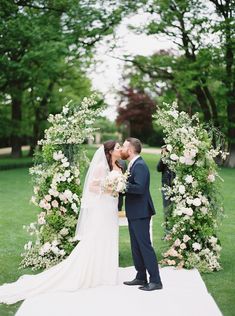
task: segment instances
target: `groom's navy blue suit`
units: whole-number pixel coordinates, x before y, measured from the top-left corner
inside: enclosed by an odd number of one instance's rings
[[[130,168],[130,174],[126,191],[125,208],[128,220],[131,245],[133,261],[137,272],[136,278],[142,280],[147,280],[146,269],[150,276],[150,282],[157,283],[161,283],[158,266],[157,257],[151,244],[149,228],[150,228],[150,224],[151,216],[155,214],[155,210],[149,189],[150,181],[150,174],[147,166],[143,159],[139,156]]]

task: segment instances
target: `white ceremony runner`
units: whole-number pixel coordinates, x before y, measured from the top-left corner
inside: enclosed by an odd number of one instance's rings
[[[161,276],[164,288],[163,289],[150,292],[141,291],[135,286],[124,286],[122,281],[134,279],[135,271],[132,266],[127,268],[120,268],[119,273],[119,286],[104,286],[95,288],[79,290],[76,292],[64,293],[43,294],[24,301],[15,316],[99,316],[141,316],[145,315],[162,316],[222,316],[222,315],[211,295],[209,294],[200,274],[196,269],[192,270],[176,270],[170,267],[165,267],[160,269]]]

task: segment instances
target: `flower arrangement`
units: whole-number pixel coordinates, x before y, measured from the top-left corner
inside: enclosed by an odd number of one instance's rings
[[[104,180],[102,188],[103,193],[104,192],[109,192],[114,197],[118,197],[119,193],[124,193],[127,185],[127,181],[129,176],[129,171],[126,171],[124,174],[116,170],[113,170],[109,172],[107,176]]]
[[[92,125],[102,109],[94,110],[94,106],[96,103],[96,96],[93,95],[89,98],[84,98],[80,105],[76,105],[71,102],[64,106],[61,113],[54,115],[49,115],[48,121],[52,124],[45,132],[45,138],[37,143],[42,147],[35,153],[34,162],[34,166],[30,170],[34,184],[34,194],[31,199],[32,203],[39,207],[40,211],[37,217],[37,221],[25,227],[29,234],[33,236],[33,239],[26,243],[22,255],[21,267],[30,267],[34,270],[42,268],[48,268],[57,263],[70,254],[76,244],[73,238],[76,226],[82,192],[80,175],[88,163],[85,151],[81,146],[85,139],[92,138],[92,134],[95,130]]]
[[[163,128],[167,150],[162,159],[176,175],[171,187],[167,186],[164,188],[166,195],[171,202],[169,211],[171,215],[166,225],[169,231],[165,238],[170,243],[170,248],[163,254],[164,258],[161,263],[177,267],[193,268],[195,267],[204,272],[209,272],[221,269],[219,262],[221,247],[217,232],[218,223],[223,214],[223,210],[220,198],[218,184],[216,180],[219,176],[214,158],[218,156],[226,157],[226,153],[222,152],[220,144],[215,150],[212,145],[212,138],[199,121],[197,113],[191,117],[185,112],[179,111],[176,102],[171,105],[164,103],[162,108],[158,110],[155,116],[157,121]]]

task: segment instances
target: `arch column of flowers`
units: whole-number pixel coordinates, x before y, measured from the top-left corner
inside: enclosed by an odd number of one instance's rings
[[[89,98],[84,98],[82,102],[78,105],[71,102],[64,106],[61,113],[54,115],[49,115],[48,121],[52,125],[46,130],[44,139],[37,142],[41,148],[35,154],[34,165],[30,170],[34,185],[34,194],[31,200],[40,210],[36,221],[25,227],[33,239],[25,243],[21,267],[32,267],[33,270],[47,268],[59,262],[71,253],[76,243],[73,239],[76,227],[82,191],[81,184],[81,173],[88,164],[88,160],[85,149],[82,145],[86,139],[92,138],[95,130],[93,124],[102,109],[94,109],[96,104],[96,97],[94,95]]]
[[[164,135],[164,139],[167,149],[165,156],[162,159],[176,175],[173,181],[172,187],[165,187],[164,189],[171,202],[170,207],[170,213],[171,215],[167,224],[169,231],[165,238],[169,243],[169,248],[163,255],[162,264],[178,267],[192,268],[196,267],[201,271],[207,272],[221,269],[219,261],[221,249],[220,241],[217,234],[218,224],[223,212],[217,179],[219,178],[218,167],[214,158],[220,155],[223,159],[227,155],[221,151],[220,144],[215,150],[212,145],[212,138],[200,122],[197,114],[191,117],[185,112],[180,112],[176,103],[171,105],[164,103],[162,108],[157,110],[155,117],[159,125],[163,127]]]

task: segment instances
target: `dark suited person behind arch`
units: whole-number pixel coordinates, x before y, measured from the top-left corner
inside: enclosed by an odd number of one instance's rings
[[[121,158],[129,161],[128,169],[130,173],[126,190],[125,199],[125,209],[128,222],[132,254],[134,265],[137,272],[136,277],[131,281],[124,282],[125,285],[133,286],[134,285],[140,285],[139,289],[146,291],[150,291],[162,289],[162,284],[159,272],[158,264],[156,255],[151,243],[150,234],[149,230],[151,217],[155,214],[155,211],[149,188],[150,182],[150,175],[148,167],[140,155],[142,146],[140,140],[131,137],[126,139],[122,147],[121,154]],[[149,282],[147,282],[147,271],[149,275]]]
[[[124,195],[123,193],[119,193],[118,206],[118,210],[119,212],[123,211],[123,207]],[[118,160],[118,162],[122,169],[122,172],[125,173],[127,169],[127,165],[126,161],[122,160]]]

